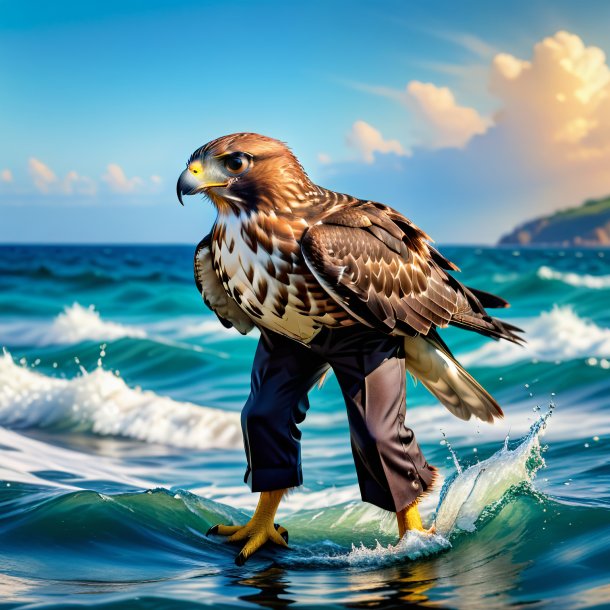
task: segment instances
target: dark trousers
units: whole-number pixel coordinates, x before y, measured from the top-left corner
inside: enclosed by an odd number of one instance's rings
[[[428,465],[415,439],[413,431],[405,426],[406,396],[405,366],[401,340],[360,325],[335,330],[323,329],[307,347],[273,332],[263,329],[253,364],[251,392],[243,411],[241,420],[248,465],[244,479],[253,491],[268,491],[302,485],[299,423],[303,422],[309,406],[308,392],[330,366],[334,371],[346,402],[352,448],[362,499],[390,511],[400,511],[431,487],[436,470]]]

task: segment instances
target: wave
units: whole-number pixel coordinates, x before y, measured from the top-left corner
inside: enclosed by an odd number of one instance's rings
[[[56,316],[51,324],[30,322],[14,324],[0,324],[0,340],[6,345],[34,345],[41,346],[70,344],[88,341],[110,341],[125,338],[144,338],[148,335],[143,329],[104,320],[92,305],[85,307],[76,302],[69,306],[65,306],[63,312]]]
[[[150,391],[128,387],[121,377],[99,367],[92,372],[70,379],[62,379],[49,377],[16,364],[6,351],[0,359],[0,425],[18,428],[33,427],[88,432],[103,435],[123,436],[148,442],[197,449],[240,447],[242,443],[239,418],[238,414],[184,402],[178,402]]]
[[[471,352],[463,354],[459,358],[464,365],[491,366],[505,365],[524,360],[537,360],[546,361],[569,360],[579,358],[602,357],[610,356],[610,329],[601,327],[592,322],[581,318],[568,306],[559,306],[555,305],[551,311],[543,312],[537,318],[516,322],[525,329],[526,346],[519,346],[502,342],[488,343]]]
[[[411,531],[397,544],[383,544],[377,540],[373,549],[362,543],[358,546],[353,545],[348,553],[330,550],[319,545],[306,548],[285,560],[280,559],[280,563],[302,565],[312,563],[329,566],[344,565],[362,567],[374,567],[390,563],[398,563],[406,559],[414,560],[449,549],[454,539],[462,534],[474,532],[498,513],[499,509],[524,494],[539,495],[531,486],[537,471],[544,466],[539,439],[550,416],[550,412],[535,421],[526,435],[511,450],[506,439],[502,448],[490,457],[464,469],[455,458],[456,473],[445,481],[435,513],[433,521],[435,528],[434,535]],[[341,525],[346,527],[352,535],[358,532],[358,525],[363,525],[362,516],[353,503],[344,506],[339,520],[335,506],[326,513],[313,510],[303,512],[285,520],[285,524],[289,529],[291,525],[325,530],[330,512],[334,513],[330,523],[333,527]]]
[[[381,511],[360,502],[336,503],[328,507],[304,509],[301,505],[296,512],[279,517],[291,533],[292,551],[263,551],[251,561],[256,562],[273,560],[280,565],[332,567],[344,565],[368,569],[434,554],[449,549],[459,535],[475,531],[497,515],[499,508],[527,493],[536,472],[543,464],[538,438],[547,419],[543,417],[533,425],[528,435],[511,450],[506,444],[491,457],[463,471],[456,460],[457,472],[444,486],[436,512],[435,523],[437,531],[433,536],[412,531],[397,544],[387,543],[396,537],[394,515],[387,513],[385,521],[378,516]],[[16,494],[11,501],[21,510],[5,510],[0,522],[4,546],[26,548],[51,546],[83,556],[85,563],[99,561],[102,567],[109,554],[114,558],[117,546],[124,557],[126,547],[135,556],[150,554],[159,561],[163,561],[165,553],[193,557],[197,562],[232,563],[236,549],[213,537],[207,539],[203,534],[215,523],[244,523],[248,518],[246,513],[231,506],[181,490],[157,488],[134,492],[112,494],[72,488],[45,494]],[[61,448],[45,448],[44,452],[51,465],[58,468],[71,463],[80,467],[77,454]],[[96,456],[86,456],[90,464],[84,468],[89,476],[104,476],[103,467],[96,467]],[[40,441],[23,439],[29,445],[23,455],[35,454]],[[95,558],[89,558],[92,538],[96,541]],[[110,460],[104,457],[105,468],[111,473]],[[325,490],[331,499],[333,490]]]
[[[581,275],[573,272],[563,272],[555,270],[547,266],[542,266],[537,270],[537,275],[540,279],[560,281],[566,284],[576,287],[584,287],[592,289],[603,289],[610,288],[610,276],[596,276],[588,274]]]

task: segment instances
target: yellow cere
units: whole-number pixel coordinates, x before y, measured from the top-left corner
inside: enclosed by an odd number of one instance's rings
[[[202,165],[200,161],[195,161],[191,163],[190,163],[188,168],[191,173],[195,174],[195,175],[203,171]]]

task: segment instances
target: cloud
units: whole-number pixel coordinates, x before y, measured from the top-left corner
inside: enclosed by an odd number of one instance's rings
[[[13,177],[12,173],[10,169],[3,169],[0,173],[0,181],[5,183],[9,183],[13,182]]]
[[[473,136],[483,134],[491,124],[490,120],[481,116],[476,109],[458,105],[452,91],[447,87],[439,87],[433,84],[413,80],[409,82],[403,90],[382,86],[351,82],[347,83],[353,88],[392,100],[404,105],[415,120],[414,139],[413,145],[431,149],[448,148],[463,148]]]
[[[433,149],[454,147],[461,148],[465,146],[473,136],[485,133],[489,126],[489,121],[480,116],[475,109],[458,105],[453,94],[448,87],[438,87],[431,83],[424,83],[417,81],[412,81],[407,85],[405,103],[415,116],[417,123],[416,131],[418,136],[418,144],[424,147]]]
[[[497,54],[492,63],[490,85],[491,92],[501,100],[502,106],[495,118],[499,129],[507,134],[511,132],[510,145],[520,150],[532,167],[541,170],[560,171],[578,166],[591,168],[601,160],[610,161],[610,72],[604,52],[596,47],[587,47],[579,37],[564,30],[535,44],[532,61],[522,60],[508,54]]]
[[[34,185],[39,192],[43,194],[85,195],[89,196],[94,195],[97,191],[97,185],[92,179],[80,175],[74,170],[69,171],[64,178],[60,180],[52,169],[43,162],[33,157],[28,160],[28,169]]]
[[[97,184],[90,178],[79,175],[76,171],[72,170],[67,174],[62,183],[62,192],[66,194],[74,194],[87,195],[91,196],[97,194]]]
[[[136,176],[128,179],[123,169],[118,164],[112,163],[107,166],[107,171],[102,178],[108,185],[111,191],[124,194],[132,193],[139,189],[143,184],[142,179]]]
[[[52,191],[58,183],[58,179],[54,172],[44,163],[33,157],[28,160],[28,169],[36,188],[42,193],[46,194]]]
[[[426,149],[414,147],[411,157],[390,160],[381,154],[375,155],[373,163],[353,164],[336,163],[324,170],[332,188],[383,201],[402,209],[440,241],[455,242],[467,240],[490,242],[524,220],[610,193],[610,69],[604,52],[571,33],[561,31],[536,43],[530,57],[519,57],[499,52],[491,59],[485,82],[496,101],[497,109],[483,132],[465,141],[468,130],[462,133],[462,148],[446,146],[460,144],[459,131],[453,133],[453,140],[440,137],[452,133],[453,121],[441,122],[438,117],[454,116],[457,106],[450,90],[434,85],[410,85],[411,93],[427,114],[425,134],[419,132],[420,142],[429,144]],[[406,105],[409,93],[381,87],[373,91]],[[483,127],[472,113],[467,113],[480,132]]]
[[[374,153],[394,153],[400,156],[406,155],[407,153],[398,140],[385,140],[379,130],[362,120],[358,120],[353,125],[346,137],[347,146],[356,150],[363,161],[370,164],[374,162]]]

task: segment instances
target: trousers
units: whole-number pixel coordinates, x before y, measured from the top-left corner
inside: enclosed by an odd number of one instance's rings
[[[304,420],[309,407],[308,392],[331,366],[336,377],[346,404],[352,452],[362,499],[388,511],[399,511],[411,504],[431,487],[437,470],[427,463],[411,429],[405,425],[406,401],[405,363],[401,339],[358,324],[353,326],[336,329],[323,328],[307,346],[268,330],[262,330],[253,365],[250,395],[242,411],[241,420],[247,464],[244,480],[253,491],[270,491],[303,485],[299,426]]]

